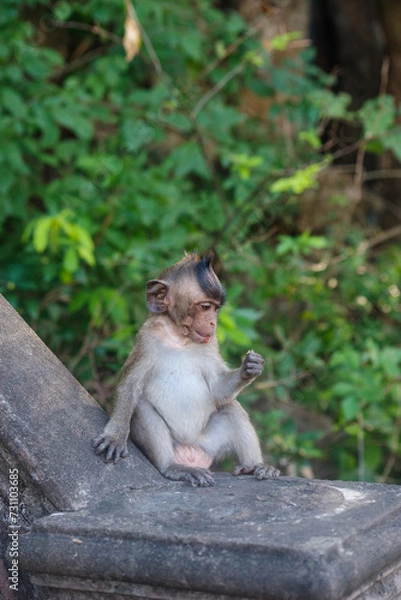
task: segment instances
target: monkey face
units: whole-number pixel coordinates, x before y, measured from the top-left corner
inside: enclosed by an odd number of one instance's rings
[[[199,301],[194,303],[189,312],[191,319],[191,323],[188,328],[188,335],[193,342],[200,343],[208,343],[216,331],[218,311],[220,307],[219,303],[206,297]]]

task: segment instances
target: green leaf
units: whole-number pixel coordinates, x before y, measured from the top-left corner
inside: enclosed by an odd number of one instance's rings
[[[328,243],[325,237],[319,236],[311,236],[309,232],[305,231],[299,236],[289,236],[283,235],[279,236],[279,244],[277,245],[276,252],[279,257],[289,253],[296,255],[302,254],[309,254],[312,249],[322,249],[327,247]]]
[[[378,138],[373,138],[366,142],[365,148],[366,152],[367,152],[379,155],[383,154],[385,150],[385,147],[382,140]]]
[[[199,61],[202,57],[202,38],[196,30],[193,34],[187,29],[184,34],[180,37],[180,44],[183,50],[187,57],[192,59],[195,61]]]
[[[49,217],[43,217],[38,219],[34,228],[33,233],[33,245],[35,249],[38,253],[42,253],[47,247],[49,243],[50,236],[50,232],[52,225],[52,219]]]
[[[247,180],[250,178],[252,169],[256,168],[263,164],[264,160],[261,156],[249,156],[245,154],[236,154],[230,156],[231,161],[233,166],[232,168],[234,172],[238,172],[239,175],[242,180]]]
[[[380,358],[380,362],[385,373],[391,379],[399,379],[401,376],[401,349],[394,347],[385,347],[381,352]]]
[[[88,305],[89,300],[90,296],[91,293],[85,290],[77,292],[69,304],[68,308],[71,313],[74,313],[78,311],[84,307]]]
[[[21,96],[14,90],[8,87],[6,87],[1,90],[1,96],[0,101],[6,109],[16,117],[20,119],[24,119],[27,114],[27,109],[25,104]]]
[[[380,141],[383,147],[387,149],[392,151],[397,160],[401,161],[401,129],[391,131],[387,132],[386,135],[381,138]]]
[[[199,175],[206,178],[209,178],[209,173],[199,147],[195,142],[189,142],[181,145],[172,152],[169,160],[175,171],[175,176],[179,178],[187,175],[191,173]]]
[[[318,108],[321,117],[333,119],[342,119],[349,120],[353,115],[348,111],[348,107],[351,102],[351,96],[343,92],[336,94],[328,90],[323,90],[319,89],[311,92],[307,95],[308,100]]]
[[[366,464],[372,472],[376,471],[380,466],[383,456],[383,452],[381,448],[376,444],[368,444],[365,448],[365,453],[364,458]]]
[[[347,424],[344,428],[344,430],[349,436],[356,437],[360,435],[361,429],[358,423],[354,422],[354,423]]]
[[[306,131],[301,131],[298,136],[300,141],[304,141],[308,143],[312,148],[318,150],[321,146],[321,141],[317,134],[317,132],[313,129]]]
[[[39,104],[34,106],[32,110],[33,116],[33,121],[36,126],[41,130],[42,134],[42,147],[52,147],[56,146],[56,152],[58,152],[58,148],[55,143],[59,140],[60,130],[54,122],[51,115],[47,109],[43,105]]]
[[[382,95],[375,99],[367,100],[357,114],[364,128],[364,138],[369,139],[378,136],[386,132],[394,125],[396,114],[396,110],[394,97],[389,95]]]
[[[290,31],[292,32],[287,32],[283,34],[275,36],[270,42],[271,48],[278,51],[285,51],[291,41],[295,40],[300,39],[302,33],[295,31]]]
[[[294,175],[276,180],[271,186],[271,192],[279,194],[291,192],[297,195],[302,193],[308,189],[318,188],[317,176],[323,168],[328,165],[325,160],[323,162],[310,165],[303,169],[296,171]]]
[[[66,21],[69,17],[71,14],[72,7],[71,7],[70,3],[65,0],[60,0],[56,5],[54,8],[53,12],[54,16],[55,19],[61,21]]]
[[[67,107],[57,106],[53,108],[53,116],[56,122],[75,133],[77,137],[83,140],[88,140],[92,138],[93,134],[93,127],[89,119],[82,116],[73,111],[73,107]]]
[[[297,246],[296,241],[292,236],[288,236],[284,235],[279,237],[279,243],[276,249],[276,252],[278,256],[282,256],[289,253],[298,251],[297,250]]]
[[[90,248],[82,246],[78,246],[78,253],[81,258],[90,266],[94,266],[96,262],[95,257],[93,252]]]
[[[79,262],[77,253],[75,249],[74,248],[70,248],[65,252],[63,262],[63,266],[65,270],[71,273],[73,273],[77,270],[79,266]]]
[[[137,120],[127,119],[122,124],[122,132],[123,146],[126,151],[132,153],[136,152],[150,142],[154,138],[155,132],[153,127],[151,127],[142,120],[141,119]]]
[[[336,382],[331,389],[332,394],[333,394],[337,396],[347,396],[352,393],[355,392],[355,388],[354,384],[347,382]]]
[[[13,184],[15,180],[15,174],[8,168],[0,166],[0,192],[5,196],[9,191]]]
[[[352,421],[356,418],[359,413],[360,409],[359,403],[354,396],[348,396],[341,401],[341,407],[342,413],[346,421]]]

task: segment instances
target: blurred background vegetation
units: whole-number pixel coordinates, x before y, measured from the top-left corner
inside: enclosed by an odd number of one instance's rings
[[[258,428],[266,456],[292,475],[401,482],[401,352],[400,339],[401,131],[400,126],[401,70],[401,8],[396,0],[340,2],[296,0],[194,1],[149,0],[132,3],[121,0],[3,1],[0,13],[0,291],[108,411],[118,375],[145,315],[144,284],[188,250],[214,248],[216,270],[228,289],[228,302],[221,314],[219,335],[224,358],[235,367],[250,346],[266,358],[266,372],[242,399]]]

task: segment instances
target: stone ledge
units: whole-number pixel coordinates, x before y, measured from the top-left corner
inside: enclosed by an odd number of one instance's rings
[[[91,572],[91,588],[96,584],[97,593],[117,593],[120,585],[124,586],[123,594],[135,597],[137,586],[163,587],[167,598],[181,591],[181,599],[196,592],[202,598],[220,596],[275,600],[337,600],[357,597],[358,590],[371,587],[383,570],[401,560],[401,491],[399,487],[356,483],[310,481],[289,479],[259,482],[249,477],[234,478],[227,474],[217,474],[215,488],[197,489],[178,484],[157,490],[128,490],[97,505],[74,513],[55,514],[36,521],[31,533],[21,537],[23,566],[39,579],[64,576],[82,582]]]

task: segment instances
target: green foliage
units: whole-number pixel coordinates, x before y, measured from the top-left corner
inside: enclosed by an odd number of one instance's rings
[[[299,32],[287,32],[272,39],[271,46],[272,49],[280,51],[284,51],[288,46],[291,41],[296,40],[300,38]]]
[[[291,252],[293,255],[310,254],[313,249],[321,249],[326,248],[328,244],[327,239],[321,236],[311,236],[309,232],[305,231],[301,235],[297,236],[281,235],[278,239],[278,244],[276,250],[277,255],[280,256],[284,255]]]
[[[229,301],[221,313],[219,337],[225,357],[234,365],[251,346],[266,356],[266,377],[261,378],[259,391],[243,398],[259,425],[265,451],[301,467],[325,458],[336,477],[401,478],[401,359],[399,351],[401,250],[391,245],[371,259],[365,231],[353,224],[340,242],[331,235],[330,227],[317,235],[297,228],[302,193],[318,188],[319,176],[331,164],[319,154],[321,123],[333,118],[360,125],[364,150],[379,153],[389,149],[401,159],[401,134],[396,122],[398,111],[390,95],[371,100],[355,113],[349,111],[350,96],[331,92],[333,80],[313,66],[310,49],[291,60],[273,61],[235,11],[221,11],[209,0],[193,4],[151,0],[137,5],[138,15],[162,67],[162,74],[145,43],[133,61],[127,64],[120,40],[124,32],[124,3],[119,0],[63,0],[52,5],[37,1],[4,0],[0,16],[0,229],[2,236],[0,259],[0,289],[89,389],[102,397],[114,386],[115,375],[131,348],[136,331],[145,317],[144,282],[181,256],[184,250],[214,248],[223,266]],[[295,402],[312,413],[325,413],[340,443],[318,448],[319,427],[300,430],[289,409]],[[247,116],[240,101],[245,88],[266,102],[266,114]],[[271,47],[279,54],[298,34],[275,37]],[[347,210],[347,197],[333,203],[333,212]]]
[[[270,187],[272,194],[291,193],[298,195],[309,189],[318,187],[317,176],[322,169],[325,163],[317,163],[296,171],[294,174],[288,177],[277,179]]]
[[[70,282],[74,274],[79,268],[79,261],[81,260],[91,266],[95,266],[94,248],[94,244],[92,239],[87,230],[81,226],[70,221],[73,216],[70,211],[66,209],[57,215],[53,216],[43,216],[30,221],[24,232],[22,239],[26,244],[31,237],[34,250],[39,253],[43,253],[48,249],[50,254],[57,255],[61,253],[63,257],[59,275],[61,280],[65,283]]]

